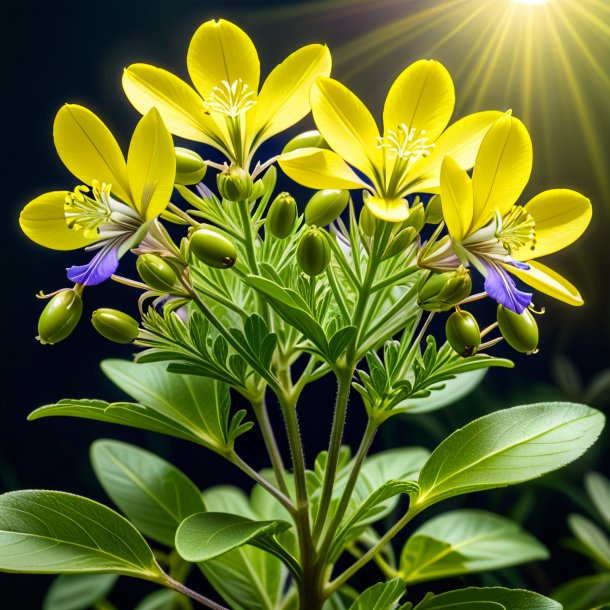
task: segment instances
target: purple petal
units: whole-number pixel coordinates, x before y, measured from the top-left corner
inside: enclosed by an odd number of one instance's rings
[[[481,260],[486,270],[486,275],[484,288],[488,295],[506,308],[520,315],[531,303],[532,293],[527,293],[519,290],[512,278],[504,268],[491,262],[486,260]]]
[[[119,262],[118,251],[124,239],[118,239],[104,245],[88,264],[79,266],[73,266],[67,269],[67,275],[69,280],[79,284],[90,286],[99,284],[112,276],[118,267]]]
[[[214,196],[213,192],[202,182],[200,182],[195,187],[198,193],[201,198],[206,199],[212,200]]]

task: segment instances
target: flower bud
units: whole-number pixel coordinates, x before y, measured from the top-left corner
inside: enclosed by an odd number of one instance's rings
[[[362,231],[366,236],[371,237],[374,235],[377,220],[368,207],[364,206],[361,210],[359,220],[359,226]]]
[[[299,242],[296,254],[298,263],[301,268],[307,275],[316,276],[324,272],[330,262],[331,254],[330,246],[325,235],[325,231],[316,227],[309,227],[304,233]]]
[[[280,239],[284,239],[292,232],[298,213],[297,205],[293,197],[288,192],[282,192],[273,201],[269,209],[266,220],[266,226],[271,234]]]
[[[262,179],[254,181],[252,189],[247,199],[254,201],[258,199],[264,195],[266,190],[265,184]]]
[[[93,312],[91,320],[94,327],[102,336],[111,341],[124,344],[133,342],[138,336],[140,331],[138,322],[132,317],[118,310],[107,308],[102,308]]]
[[[200,228],[193,232],[190,238],[189,245],[190,251],[193,255],[204,263],[212,267],[222,269],[229,268],[235,263],[237,256],[237,252],[233,243],[225,237],[216,231],[205,228]]]
[[[386,260],[405,251],[407,247],[411,244],[417,235],[416,230],[412,227],[407,227],[397,232],[393,237],[392,235],[382,255],[381,260]]]
[[[251,194],[253,186],[253,182],[251,176],[245,169],[233,164],[217,176],[217,184],[220,195],[225,199],[236,202],[241,202],[247,200]]]
[[[441,199],[439,195],[434,195],[428,202],[425,211],[425,217],[426,223],[431,224],[439,224],[443,219],[442,206]]]
[[[447,340],[452,348],[460,355],[464,357],[468,357],[474,355],[477,351],[481,343],[481,336],[479,327],[475,318],[471,313],[461,310],[452,313],[447,320],[445,329]]]
[[[418,196],[415,201],[411,207],[407,219],[401,223],[401,227],[413,227],[418,234],[421,231],[425,224],[425,212],[423,204],[420,202]]]
[[[282,154],[285,154],[301,148],[309,148],[311,147],[327,149],[329,148],[327,143],[321,135],[319,131],[315,130],[311,130],[302,133],[290,140],[283,149]]]
[[[138,257],[136,264],[138,273],[143,281],[145,283],[153,289],[162,292],[171,293],[175,286],[177,279],[177,275],[170,265],[158,255],[147,253]]]
[[[83,307],[82,299],[79,293],[73,289],[66,289],[58,293],[50,299],[39,318],[38,325],[38,334],[37,339],[43,344],[55,344],[67,338],[73,331],[80,319]]]
[[[193,185],[199,183],[205,176],[207,168],[201,156],[195,152],[185,148],[175,147],[176,163],[176,170],[175,183],[181,185]]]
[[[526,308],[520,315],[500,305],[498,305],[497,314],[497,319],[499,330],[510,346],[517,351],[523,353],[532,353],[536,351],[539,338],[538,326],[531,312]]]
[[[325,189],[317,192],[313,195],[306,206],[304,214],[306,225],[322,227],[329,224],[338,218],[345,209],[349,201],[349,193],[347,190]]]
[[[469,295],[472,287],[471,278],[470,273],[462,266],[455,271],[443,273],[432,273],[422,278],[418,287],[418,306],[425,311],[437,312],[447,311],[457,304]]]

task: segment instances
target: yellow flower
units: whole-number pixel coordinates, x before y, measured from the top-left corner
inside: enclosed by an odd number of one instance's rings
[[[370,196],[365,196],[365,202],[373,214],[384,220],[399,223],[409,215],[409,206],[405,196],[413,192],[438,193],[440,166],[445,155],[451,155],[462,169],[471,169],[482,138],[493,122],[501,116],[501,112],[489,111],[468,115],[445,130],[455,106],[455,93],[451,77],[443,65],[435,61],[420,60],[407,67],[396,79],[388,93],[383,110],[383,136],[369,111],[358,97],[338,81],[322,77],[316,80],[311,90],[311,104],[314,120],[321,134],[332,150],[317,148],[304,148],[282,155],[279,162],[285,173],[297,182],[314,189],[365,189]],[[357,170],[369,180],[362,179],[350,166]]]
[[[266,140],[296,123],[310,111],[309,90],[316,77],[330,74],[331,58],[327,47],[317,44],[308,45],[291,54],[268,75],[259,92],[260,64],[256,49],[247,34],[234,24],[222,19],[203,23],[195,33],[190,43],[187,55],[187,67],[196,90],[168,71],[146,64],[133,64],[124,71],[123,84],[126,95],[137,110],[144,114],[153,106],[157,107],[167,127],[173,134],[210,145],[221,151],[232,162],[247,170],[257,148]]]
[[[25,234],[33,241],[48,248],[59,250],[71,250],[86,247],[100,250],[89,266],[74,268],[67,275],[77,283],[95,284],[112,275],[120,257],[146,229],[147,223],[161,214],[168,205],[173,188],[175,173],[175,155],[172,138],[156,109],[151,109],[139,122],[133,134],[126,159],[110,130],[93,112],[79,105],[66,104],[57,113],[53,128],[54,143],[59,156],[69,171],[87,186],[79,186],[73,191],[52,191],[39,196],[26,205],[20,214],[20,225]]]
[[[507,271],[518,277],[533,288],[572,305],[582,305],[583,301],[577,289],[557,272],[534,260],[567,247],[582,234],[590,222],[592,211],[589,199],[575,191],[566,189],[554,189],[541,192],[522,207],[515,204],[527,184],[532,168],[532,146],[529,134],[521,121],[507,114],[494,123],[484,138],[476,158],[472,178],[449,156],[444,159],[441,170],[441,198],[444,219],[456,253],[465,264],[471,263],[486,276],[485,288],[487,292],[500,303],[518,314],[530,304],[531,295],[518,290]]]

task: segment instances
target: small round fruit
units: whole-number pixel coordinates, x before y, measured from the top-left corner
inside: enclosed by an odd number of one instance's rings
[[[64,340],[71,334],[78,323],[82,314],[83,304],[80,294],[75,289],[65,289],[53,296],[47,304],[40,316],[38,323],[38,340],[43,344],[54,344]]]
[[[132,317],[118,310],[107,308],[102,308],[93,312],[91,320],[94,327],[102,336],[111,341],[118,343],[125,344],[133,342],[138,336],[140,331],[138,322]]]
[[[235,262],[237,258],[237,252],[233,243],[218,232],[205,228],[200,228],[193,232],[190,238],[189,247],[190,251],[193,255],[204,263],[214,268],[225,269],[231,267]]]
[[[535,351],[537,347],[539,338],[539,333],[537,324],[531,312],[526,308],[520,315],[500,305],[498,305],[497,314],[497,320],[499,329],[502,335],[513,349],[522,353],[531,353]]]
[[[447,340],[452,348],[460,355],[464,357],[468,357],[474,355],[477,351],[481,343],[481,336],[478,324],[474,316],[466,311],[460,310],[454,312],[448,317],[445,328]]]
[[[330,262],[331,256],[330,246],[325,235],[325,231],[316,227],[310,227],[305,231],[298,244],[296,254],[298,264],[305,273],[310,276],[316,276],[324,272]]]

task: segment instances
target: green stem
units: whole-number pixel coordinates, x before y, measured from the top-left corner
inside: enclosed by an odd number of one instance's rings
[[[165,586],[166,586],[189,597],[204,606],[213,610],[229,610],[229,609],[190,589],[181,583],[166,575],[164,581]]]
[[[405,279],[414,273],[421,270],[417,265],[407,268],[381,281],[380,281],[372,286],[371,291],[373,293],[378,291],[384,288],[392,286],[396,284]]]
[[[243,201],[238,207],[243,231],[244,243],[251,272],[258,274],[258,268],[254,246],[254,236],[252,231],[251,216],[247,204]]]
[[[272,464],[273,468],[280,490],[288,497],[289,493],[288,487],[286,481],[286,473],[282,458],[268,414],[264,397],[259,401],[254,401],[251,403],[269,456]]]
[[[176,205],[170,202],[167,207],[171,212],[189,224],[194,227],[199,227],[200,223],[193,219],[189,214],[185,212]]]

